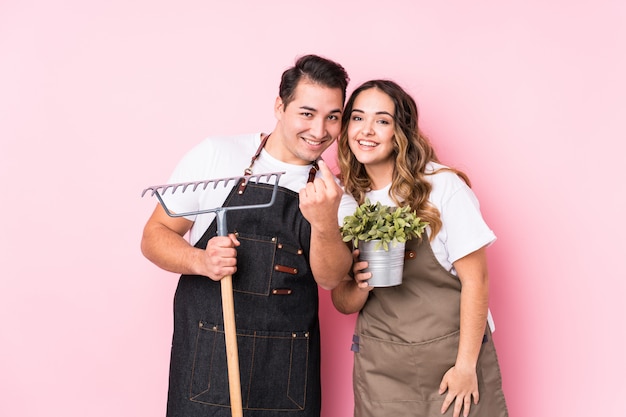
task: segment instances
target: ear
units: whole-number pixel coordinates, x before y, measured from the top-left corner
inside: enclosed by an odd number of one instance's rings
[[[276,119],[281,121],[282,115],[284,112],[284,107],[283,102],[280,96],[279,95],[276,99],[274,109]]]

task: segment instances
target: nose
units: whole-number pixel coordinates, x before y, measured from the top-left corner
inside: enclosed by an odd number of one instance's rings
[[[368,121],[363,124],[362,133],[364,135],[368,136],[374,134],[373,123],[370,121]]]
[[[311,123],[310,128],[310,133],[317,138],[322,138],[326,136],[326,120],[323,118],[319,118],[319,117],[314,119]]]

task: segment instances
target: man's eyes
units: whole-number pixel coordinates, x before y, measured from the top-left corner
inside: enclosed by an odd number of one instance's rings
[[[313,113],[309,112],[301,112],[300,115],[306,118],[312,118],[316,116]],[[334,115],[330,115],[326,118],[329,120],[335,121],[339,120],[339,116],[332,114]]]

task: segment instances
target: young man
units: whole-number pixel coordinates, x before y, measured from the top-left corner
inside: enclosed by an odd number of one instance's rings
[[[320,159],[316,180],[306,183],[312,168],[322,153],[339,135],[348,77],[342,66],[319,56],[306,55],[283,73],[274,109],[277,122],[273,132],[207,139],[188,153],[178,165],[169,182],[175,183],[241,176],[247,168],[255,174],[284,171],[275,204],[266,209],[234,210],[227,213],[228,236],[217,236],[214,214],[170,218],[159,204],[145,226],[141,246],[143,254],[160,268],[181,274],[174,302],[174,327],[167,416],[231,416],[219,280],[232,274],[243,407],[246,417],[284,416],[285,411],[297,412],[298,416],[320,416],[320,358],[317,286],[333,289],[350,269],[352,257],[339,232],[339,219],[355,210],[356,203],[345,196],[327,167]],[[221,187],[168,195],[168,208],[175,213],[188,213],[221,206],[236,206],[268,202],[273,187],[249,182],[243,194]],[[183,238],[188,231],[190,243]]]

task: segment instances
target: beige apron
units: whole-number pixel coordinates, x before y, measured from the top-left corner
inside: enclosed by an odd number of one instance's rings
[[[438,393],[439,385],[444,375],[455,363],[458,348],[460,321],[460,298],[461,284],[458,278],[444,269],[435,257],[427,239],[415,239],[408,242],[402,285],[394,287],[376,288],[370,292],[369,298],[358,318],[355,339],[354,381],[355,417],[441,416],[440,410],[445,396]],[[472,404],[469,417],[502,417],[508,415],[501,384],[501,377],[497,358],[490,331],[487,325],[477,365],[477,373],[480,397],[479,405]],[[454,403],[444,415],[452,416]]]

